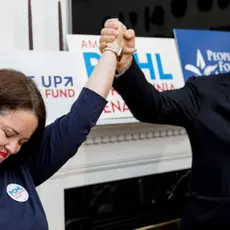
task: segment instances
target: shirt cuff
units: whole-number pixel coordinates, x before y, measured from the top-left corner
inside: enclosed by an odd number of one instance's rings
[[[127,71],[125,71],[121,73],[116,73],[115,76],[116,80],[117,79],[125,73]]]

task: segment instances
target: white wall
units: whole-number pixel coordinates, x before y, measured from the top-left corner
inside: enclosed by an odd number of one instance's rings
[[[28,16],[28,0],[0,0],[0,29],[1,33],[0,40],[0,49],[21,49],[28,50],[29,48]],[[58,0],[31,0],[32,10],[32,19],[34,43],[34,50],[59,50],[58,19]],[[71,1],[67,0],[61,0],[62,11],[63,19],[63,33],[66,34],[71,32],[71,26],[69,10]]]

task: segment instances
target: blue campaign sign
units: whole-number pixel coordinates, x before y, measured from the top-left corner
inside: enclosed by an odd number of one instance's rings
[[[176,29],[172,32],[174,32],[175,39],[177,46],[184,78],[185,82],[190,76],[214,75],[213,74],[225,73],[230,71],[230,33],[228,32],[202,30]]]

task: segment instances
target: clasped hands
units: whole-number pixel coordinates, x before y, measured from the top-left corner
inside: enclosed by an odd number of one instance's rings
[[[117,64],[117,71],[119,72],[123,72],[129,68],[132,62],[132,54],[136,51],[135,46],[135,34],[134,30],[130,29],[127,30],[126,26],[117,19],[113,18],[109,19],[105,22],[104,27],[101,31],[101,36],[99,41],[100,43],[100,47],[99,47],[101,54],[106,47],[108,43],[113,43],[117,45],[121,48],[123,49],[123,55],[121,59]]]

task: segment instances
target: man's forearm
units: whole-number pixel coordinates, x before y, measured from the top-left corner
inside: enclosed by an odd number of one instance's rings
[[[127,57],[124,56],[120,62],[118,62],[117,67],[117,73],[120,74],[125,72],[131,67],[133,59],[133,58],[132,54],[131,56]]]

